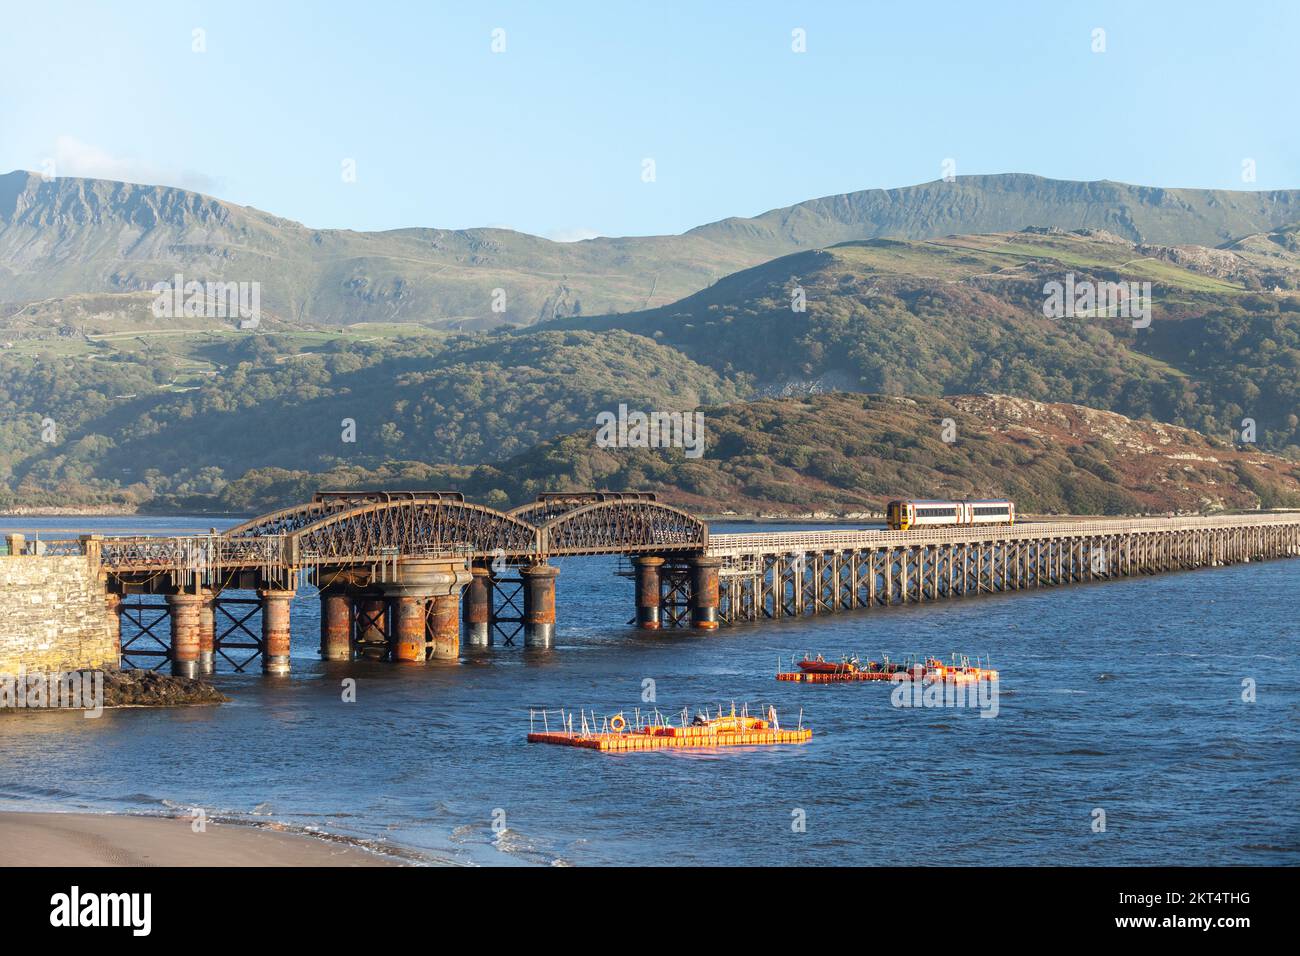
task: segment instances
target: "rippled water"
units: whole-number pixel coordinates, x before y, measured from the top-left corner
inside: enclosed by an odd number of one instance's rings
[[[1278,561],[1115,582],[730,628],[706,637],[685,632],[643,635],[630,628],[632,586],[607,558],[560,560],[558,646],[548,655],[502,646],[447,665],[325,664],[319,660],[316,599],[303,595],[295,604],[292,678],[222,675],[216,681],[235,701],[217,708],[112,711],[95,721],[70,713],[30,713],[0,718],[0,809],[160,812],[198,806],[213,814],[309,827],[407,847],[425,859],[467,863],[974,864],[1295,864],[1299,858],[1300,689],[1296,654],[1300,561]],[[640,706],[644,679],[653,678],[660,709],[736,702],[773,703],[787,722],[802,716],[816,733],[808,745],[772,749],[608,755],[525,743],[529,705],[584,707],[608,713]],[[969,709],[908,709],[891,706],[889,687],[870,684],[807,686],[774,681],[777,657],[807,650],[827,655],[988,654],[1002,675],[998,717],[988,719]],[[137,520],[5,519],[0,529],[62,528],[120,531]],[[206,528],[212,520],[154,521],[148,531]],[[344,677],[357,678],[357,703],[340,700]],[[1257,702],[1241,701],[1244,678],[1257,681]],[[1106,832],[1093,833],[1096,808],[1105,810]],[[500,810],[508,828],[498,835],[491,825]],[[791,827],[802,810],[807,832]]]

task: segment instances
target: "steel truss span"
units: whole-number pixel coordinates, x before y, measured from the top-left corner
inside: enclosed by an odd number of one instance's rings
[[[550,556],[703,551],[709,543],[707,523],[688,512],[656,501],[652,493],[585,492],[541,495],[536,502],[506,512],[466,502],[458,492],[320,492],[310,502],[270,512],[218,534],[166,538],[160,537],[98,538],[98,555],[111,573],[167,573],[209,581],[233,570],[287,571],[301,567],[359,565],[444,554],[457,557],[526,559],[542,563]]]

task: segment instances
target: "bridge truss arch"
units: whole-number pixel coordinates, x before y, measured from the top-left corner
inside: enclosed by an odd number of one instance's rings
[[[320,564],[391,560],[395,556],[407,557],[450,552],[465,552],[474,557],[504,556],[510,558],[532,557],[538,553],[538,528],[492,508],[449,498],[378,501],[327,514],[289,534],[289,551],[295,563]]]
[[[703,551],[708,545],[708,526],[703,520],[681,509],[660,503],[648,497],[628,497],[579,505],[550,518],[539,526],[539,551],[556,556],[619,553],[657,553],[667,551]]]

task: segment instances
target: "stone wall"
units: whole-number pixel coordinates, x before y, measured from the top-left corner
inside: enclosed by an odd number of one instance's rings
[[[108,611],[105,588],[96,563],[88,556],[43,556],[39,555],[0,555],[0,674],[117,667],[119,663],[116,635],[116,614]]]

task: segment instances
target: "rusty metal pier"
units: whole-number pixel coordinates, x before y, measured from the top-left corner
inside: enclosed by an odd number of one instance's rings
[[[181,537],[95,537],[69,545],[93,549],[104,572],[110,610],[133,631],[123,645],[123,656],[170,663],[173,673],[189,676],[211,673],[219,659],[242,671],[258,658],[265,674],[289,672],[290,605],[300,586],[316,587],[321,600],[320,655],[325,660],[384,659],[406,664],[460,658],[462,624],[467,648],[521,642],[526,648],[549,649],[555,640],[557,570],[550,558],[598,554],[697,553],[707,546],[708,527],[700,518],[656,501],[654,494],[594,492],[540,495],[537,500],[507,513],[466,502],[460,493],[427,491],[319,492],[310,502],[260,516],[221,533]],[[224,596],[231,592],[255,592],[256,599]]]

